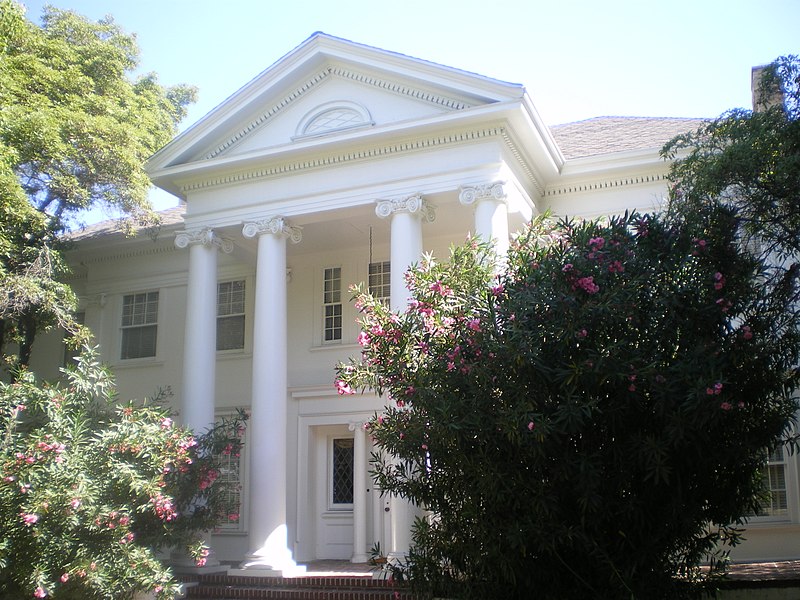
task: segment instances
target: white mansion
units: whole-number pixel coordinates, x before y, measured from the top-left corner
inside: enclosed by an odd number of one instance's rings
[[[78,233],[70,258],[82,314],[116,375],[122,397],[141,398],[170,385],[181,421],[199,431],[239,406],[251,412],[244,455],[232,461],[223,476],[240,503],[240,518],[222,525],[210,538],[218,560],[257,571],[290,571],[296,563],[325,557],[365,562],[374,543],[395,554],[407,550],[412,513],[408,505],[380,495],[368,478],[370,442],[361,426],[384,402],[374,395],[338,396],[333,384],[335,363],[358,353],[356,314],[347,287],[361,281],[398,309],[407,302],[402,273],[425,251],[441,256],[472,233],[494,241],[502,252],[511,233],[538,212],[590,217],[632,209],[653,210],[663,201],[667,166],[657,153],[666,140],[699,124],[689,119],[604,117],[550,128],[543,123],[524,87],[317,33],[278,61],[152,157],[146,166],[155,185],[181,198],[181,206],[164,212],[159,234],[126,237],[108,222]],[[770,466],[773,508],[748,526],[747,541],[734,556],[739,559],[800,558],[800,504],[796,458],[786,456]],[[57,334],[39,340],[33,367],[43,375],[53,374],[63,354]]]

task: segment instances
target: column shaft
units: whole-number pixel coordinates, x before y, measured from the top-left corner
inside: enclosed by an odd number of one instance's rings
[[[217,255],[217,248],[211,244],[195,243],[189,247],[189,270],[187,294],[183,374],[183,389],[181,397],[181,420],[184,425],[190,427],[198,434],[206,430],[214,423],[216,348]]]
[[[276,218],[269,221],[245,225],[243,232],[246,237],[258,237],[253,338],[251,413],[248,438],[251,445],[250,458],[250,514],[249,533],[250,551],[240,568],[267,574],[285,574],[299,570],[289,548],[287,520],[287,309],[286,250],[287,229],[282,219]],[[292,240],[299,241],[299,230],[292,233]]]

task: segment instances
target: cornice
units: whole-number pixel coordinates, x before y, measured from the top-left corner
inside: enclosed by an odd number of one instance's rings
[[[473,106],[465,102],[388,80],[366,74],[339,66],[328,65],[278,101],[209,153],[204,156],[205,161],[214,158],[227,150],[251,132],[260,127],[287,106],[330,77],[335,76],[378,88],[399,95],[427,102],[434,105],[454,110],[461,110]]]
[[[548,187],[543,195],[547,198],[552,198],[570,194],[586,192],[592,192],[605,189],[612,189],[661,182],[667,180],[667,174],[659,172],[641,174],[634,176],[624,176],[613,178],[607,178],[590,181],[577,182]]]
[[[266,167],[256,168],[227,175],[223,175],[192,183],[183,184],[179,190],[184,194],[195,191],[293,174],[298,172],[384,157],[439,147],[444,147],[482,139],[500,138],[504,140],[526,173],[540,185],[534,174],[514,145],[503,126],[497,125],[444,134],[426,136],[410,140],[399,141],[365,148],[324,155],[314,158],[282,162]]]

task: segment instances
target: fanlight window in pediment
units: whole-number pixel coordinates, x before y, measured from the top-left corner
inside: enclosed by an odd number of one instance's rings
[[[295,139],[306,137],[317,136],[354,128],[370,126],[374,124],[367,109],[357,103],[345,101],[327,103],[317,107],[305,115],[297,127]]]

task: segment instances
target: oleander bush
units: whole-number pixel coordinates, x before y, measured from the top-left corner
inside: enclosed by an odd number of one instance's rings
[[[117,402],[112,376],[98,361],[94,351],[86,349],[77,360],[76,366],[65,370],[63,380],[53,383],[37,382],[31,373],[22,371],[14,383],[0,383],[0,422],[2,438],[0,497],[0,598],[109,599],[129,598],[137,591],[153,592],[158,598],[173,598],[178,591],[177,583],[160,559],[160,551],[183,547],[202,566],[209,552],[201,536],[219,522],[232,517],[225,490],[215,484],[220,469],[219,456],[240,451],[245,415],[239,415],[198,434],[176,426],[161,400],[163,393],[148,402]]]
[[[489,249],[474,241],[453,249],[444,263],[427,256],[406,275],[412,298],[407,309],[396,314],[361,290],[356,290],[362,323],[362,356],[338,367],[337,387],[344,395],[368,388],[384,395],[389,405],[366,425],[379,450],[372,456],[373,476],[383,491],[407,498],[427,511],[428,517],[417,520],[408,567],[414,585],[422,597],[475,598],[681,598],[703,593],[726,567],[726,552],[741,540],[741,526],[765,500],[762,478],[768,452],[782,443],[792,446],[799,347],[797,315],[791,304],[797,281],[769,276],[774,267],[743,244],[734,208],[718,206],[702,212],[635,214],[587,222],[538,217],[514,242],[499,275]]]

